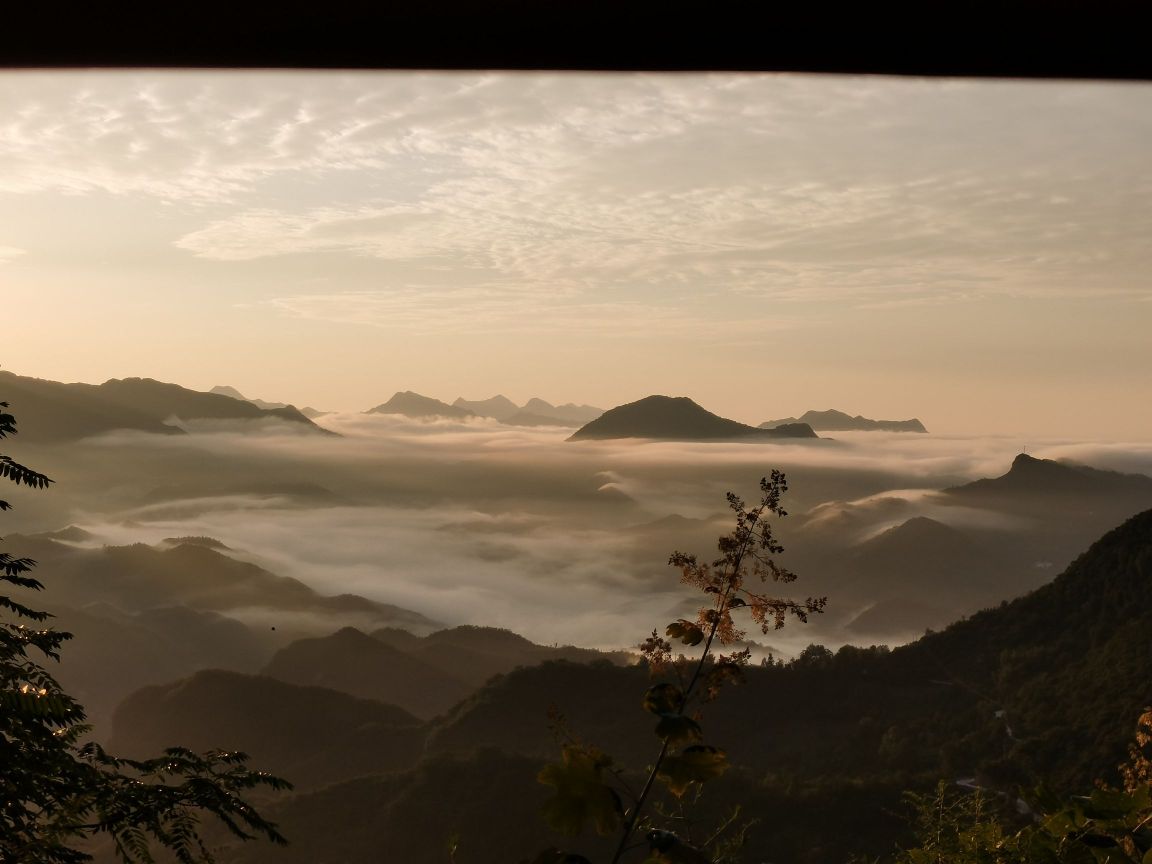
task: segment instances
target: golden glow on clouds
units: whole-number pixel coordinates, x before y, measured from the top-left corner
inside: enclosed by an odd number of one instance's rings
[[[658,392],[692,395],[710,408],[750,422],[832,406],[876,416],[921,416],[932,428],[1029,430],[1062,423],[1129,433],[1152,427],[1148,400],[1152,279],[1152,85],[1083,82],[1006,82],[750,75],[31,72],[0,75],[0,289],[28,325],[6,337],[5,367],[26,374],[75,380],[144,374],[204,388],[226,382],[262,398],[360,410],[408,388],[444,399],[505,394],[610,405]]]

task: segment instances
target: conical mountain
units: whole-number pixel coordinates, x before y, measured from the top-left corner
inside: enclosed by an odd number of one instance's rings
[[[265,675],[299,685],[321,686],[399,706],[422,718],[429,718],[450,708],[472,691],[472,686],[418,658],[348,626],[327,637],[298,640],[277,653],[263,671]]]
[[[708,411],[689,398],[654,395],[609,410],[574,433],[568,440],[586,440],[632,438],[687,441],[729,440],[783,438],[813,438],[817,437],[810,427],[802,424],[769,430],[760,429],[719,416]]]
[[[554,405],[540,398],[534,397],[528,400],[523,407],[524,413],[556,418],[568,425],[582,425],[588,423],[604,414],[604,409],[588,405],[577,405],[573,403],[567,403],[560,405]]]

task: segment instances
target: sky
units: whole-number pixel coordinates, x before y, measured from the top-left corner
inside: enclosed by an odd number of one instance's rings
[[[712,411],[750,424],[829,407],[886,419],[921,418],[932,432],[1146,439],[1152,422],[1152,87],[1148,83],[1013,81],[739,74],[181,72],[134,70],[0,72],[0,364],[15,373],[72,382],[143,375],[202,390],[226,383],[253,397],[343,411],[364,411],[404,389],[439,398],[533,397],[610,407],[654,393],[690,396]]]

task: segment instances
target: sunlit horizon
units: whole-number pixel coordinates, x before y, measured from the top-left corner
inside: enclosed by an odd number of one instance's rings
[[[363,411],[406,389],[448,402],[497,395],[611,407],[653,394],[688,396],[715,413],[750,424],[830,408],[880,419],[920,418],[932,432],[1142,440],[1151,427],[1152,298],[1152,85],[1143,83],[967,80],[765,74],[609,74],[136,72],[5,72],[0,80],[0,293],[16,325],[7,331],[3,367],[20,375],[93,383],[120,377],[152,377],[200,390],[229,384],[251,397],[337,411]]]

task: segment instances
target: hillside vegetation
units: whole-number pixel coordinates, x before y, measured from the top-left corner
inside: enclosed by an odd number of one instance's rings
[[[710,785],[693,816],[703,822],[728,816],[736,802],[755,820],[744,854],[746,861],[834,862],[853,854],[888,855],[898,841],[911,840],[900,797],[905,789],[931,790],[939,779],[975,782],[1011,792],[1043,782],[1060,795],[1087,788],[1098,777],[1115,780],[1113,768],[1123,759],[1134,720],[1148,701],[1152,667],[1147,635],[1152,631],[1152,510],[1107,533],[1049,585],[896,649],[844,647],[835,653],[814,645],[792,662],[750,668],[744,686],[729,689],[705,714],[710,740],[725,749],[735,767]],[[295,842],[286,849],[235,846],[224,859],[237,862],[283,862],[401,860],[415,864],[440,864],[453,844],[458,862],[498,864],[527,859],[550,840],[537,815],[545,796],[533,776],[557,752],[548,712],[558,710],[582,739],[611,751],[628,777],[651,759],[653,739],[638,699],[649,679],[641,667],[554,661],[500,675],[446,715],[421,727],[422,757],[414,767],[379,774],[364,764],[364,776],[300,795],[272,811]],[[595,860],[607,850],[605,839],[588,836],[569,846]],[[230,716],[242,708],[216,695],[211,710]],[[336,838],[337,859],[321,856],[322,836]],[[833,812],[838,828],[825,830]]]

